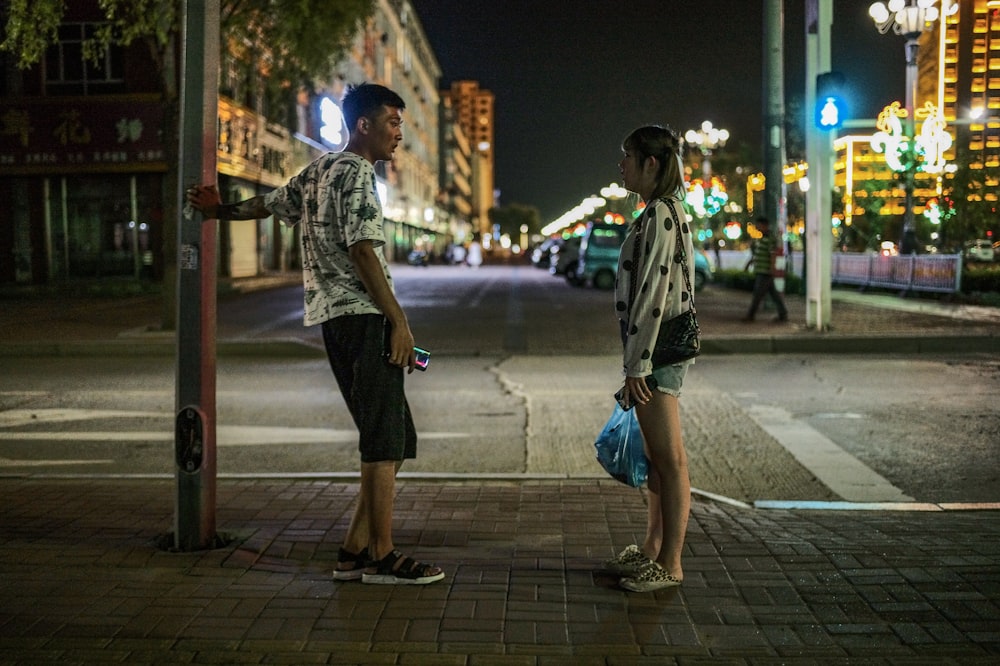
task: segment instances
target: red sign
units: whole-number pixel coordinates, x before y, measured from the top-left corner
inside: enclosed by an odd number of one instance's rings
[[[0,174],[120,171],[164,171],[166,167],[162,135],[163,115],[162,102],[151,96],[90,98],[78,97],[27,98],[0,102]]]

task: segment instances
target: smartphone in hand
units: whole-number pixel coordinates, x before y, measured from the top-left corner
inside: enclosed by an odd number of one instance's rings
[[[430,352],[418,347],[414,347],[414,351],[416,356],[415,365],[416,369],[422,371],[426,370],[430,360]]]

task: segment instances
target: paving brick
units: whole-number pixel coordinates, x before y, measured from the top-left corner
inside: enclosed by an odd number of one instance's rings
[[[287,480],[241,480],[222,483],[224,529],[248,536],[227,548],[201,554],[161,553],[148,545],[156,530],[142,525],[128,505],[153,506],[169,495],[169,482],[0,479],[0,499],[16,509],[0,517],[0,528],[14,537],[0,543],[0,560],[5,584],[0,633],[6,656],[28,663],[72,656],[77,662],[189,662],[302,663],[573,663],[823,663],[852,656],[889,664],[965,662],[1000,655],[1000,555],[986,547],[971,551],[970,542],[997,545],[1000,528],[995,511],[956,515],[951,523],[925,513],[846,515],[762,511],[694,502],[686,550],[684,587],[652,594],[624,593],[614,577],[594,573],[601,560],[641,535],[645,516],[641,495],[618,484],[567,481],[512,483],[399,483],[405,526],[398,539],[420,558],[441,562],[450,576],[426,588],[335,583],[328,577],[357,487],[351,484]],[[15,500],[27,496],[45,499],[40,505]],[[604,513],[590,510],[596,502],[610,508]]]

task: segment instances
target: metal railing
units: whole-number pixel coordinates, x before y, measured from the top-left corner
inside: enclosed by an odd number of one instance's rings
[[[962,259],[960,254],[937,254],[894,256],[868,253],[844,253],[836,252],[831,255],[831,279],[834,284],[851,285],[862,287],[884,288],[905,291],[919,291],[949,293],[958,293],[961,289]],[[717,257],[710,250],[709,255],[716,259],[720,269],[744,269],[750,257],[749,251],[721,251]],[[792,252],[788,262],[788,271],[796,275],[803,275],[803,256],[801,252]]]
[[[961,288],[962,260],[961,255],[922,255],[888,256],[877,254],[834,253],[832,257],[831,276],[833,283],[914,291],[957,293]]]

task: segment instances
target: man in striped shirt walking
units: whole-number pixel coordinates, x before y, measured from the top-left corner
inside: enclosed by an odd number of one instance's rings
[[[786,306],[780,293],[775,287],[773,274],[774,258],[777,248],[776,241],[770,231],[770,220],[765,217],[760,217],[754,222],[762,235],[753,245],[751,257],[744,270],[748,270],[752,263],[755,276],[751,305],[747,315],[742,321],[747,322],[753,322],[758,308],[765,295],[769,296],[776,306],[778,314],[774,321],[787,321],[788,315]]]

